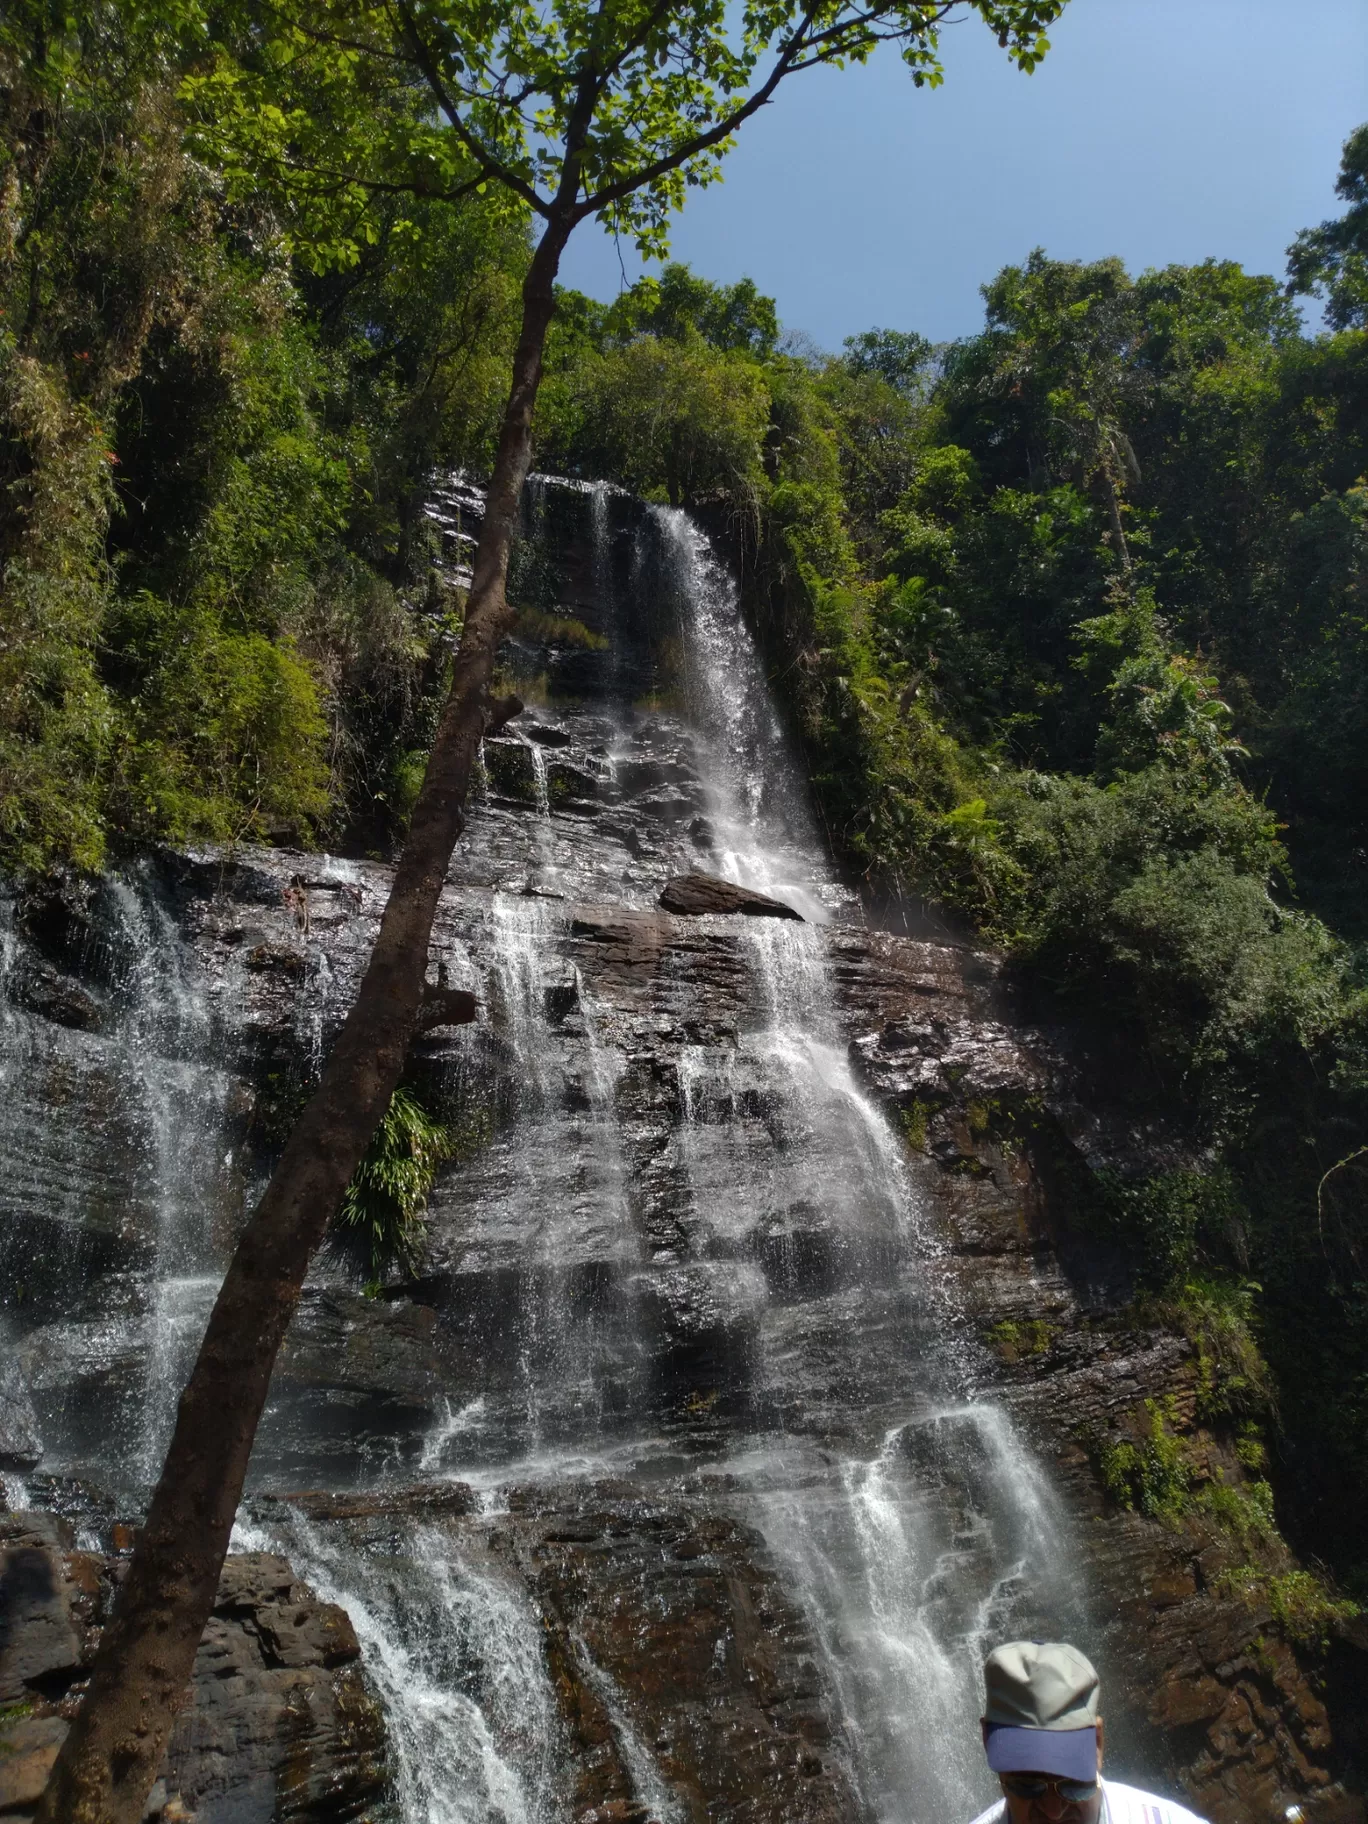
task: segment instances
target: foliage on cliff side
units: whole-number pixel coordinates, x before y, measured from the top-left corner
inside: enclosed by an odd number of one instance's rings
[[[233,200],[223,174],[197,155],[186,84],[196,72],[195,48],[162,10],[96,5],[74,10],[23,0],[0,21],[0,685],[0,855],[8,864],[99,863],[109,844],[337,833],[351,822],[384,841],[392,774],[425,738],[454,605],[432,594],[422,499],[432,466],[486,456],[528,243],[521,224],[492,218],[481,201],[429,212],[372,200],[363,257],[321,275],[293,250],[284,208],[265,187],[251,206]]]
[[[745,563],[748,601],[835,845],[873,884],[943,906],[1010,952],[1023,983],[1123,1025],[1132,1035],[1139,1093],[1179,1109],[1212,1167],[1203,1183],[1131,1187],[1136,1257],[1166,1260],[1169,1298],[1194,1281],[1239,1287],[1282,1384],[1283,1458],[1327,1529],[1362,1496],[1368,1415],[1368,1169],[1355,1150],[1368,1133],[1368,1031],[1363,910],[1368,879],[1368,339],[1361,312],[1364,132],[1349,141],[1340,188],[1350,212],[1296,242],[1289,289],[1223,261],[1130,276],[1116,259],[1083,266],[1037,255],[988,284],[982,334],[938,351],[911,332],[869,331],[829,358],[779,340],[763,302],[673,268],[604,308],[567,295],[540,421],[549,461],[698,507],[728,529]],[[1332,328],[1308,336],[1287,293],[1323,288]]]

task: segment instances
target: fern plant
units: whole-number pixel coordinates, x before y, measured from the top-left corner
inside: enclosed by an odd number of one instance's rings
[[[452,1139],[446,1127],[433,1119],[412,1091],[398,1087],[346,1191],[333,1228],[338,1252],[352,1261],[363,1276],[366,1295],[377,1297],[388,1275],[410,1276],[416,1271],[426,1234],[425,1210],[438,1167],[453,1153]]]

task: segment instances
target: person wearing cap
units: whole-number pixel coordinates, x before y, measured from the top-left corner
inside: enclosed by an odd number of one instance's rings
[[[985,1662],[986,1705],[981,1727],[989,1765],[999,1778],[1004,1796],[973,1824],[1203,1824],[1194,1814],[1171,1801],[1101,1777],[1103,1726],[1098,1710],[1098,1676],[1088,1659],[1070,1644],[1018,1640],[998,1647]]]

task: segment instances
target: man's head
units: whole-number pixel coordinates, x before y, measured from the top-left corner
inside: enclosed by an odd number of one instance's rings
[[[999,1646],[985,1663],[986,1702],[982,1733],[990,1767],[999,1775],[1012,1824],[1095,1824],[1102,1803],[1099,1784],[1103,1729],[1097,1708],[1098,1677],[1089,1660],[1068,1644],[1020,1641]]]

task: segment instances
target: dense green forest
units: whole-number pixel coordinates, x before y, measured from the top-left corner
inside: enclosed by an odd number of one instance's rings
[[[782,337],[773,300],[668,266],[609,305],[563,293],[538,414],[540,462],[699,509],[744,558],[747,599],[838,855],[877,892],[933,902],[1004,950],[1023,993],[1104,1014],[1133,1055],[1136,1093],[1182,1115],[1194,1164],[1144,1184],[1105,1185],[1093,1214],[1133,1244],[1148,1296],[1242,1356],[1253,1333],[1273,1367],[1275,1409],[1257,1372],[1226,1377],[1275,1446],[1291,1516],[1350,1581],[1367,1579],[1359,1520],[1368,1485],[1368,628],[1368,127],[1345,147],[1342,217],[1298,237],[1285,279],[1215,262],[1130,276],[1115,259],[1085,267],[1036,254],[988,283],[983,333],[938,349],[910,330],[871,330],[828,357]],[[151,842],[267,840],[385,853],[401,835],[460,625],[461,600],[439,577],[422,506],[433,472],[488,464],[533,232],[508,205],[349,188],[303,198],[270,156],[228,158],[214,135],[214,71],[254,49],[227,7],[212,43],[178,35],[175,11],[83,8],[76,22],[25,2],[0,18],[0,847],[11,869],[93,868]],[[375,132],[414,103],[377,91]],[[1297,294],[1318,299],[1326,327],[1305,328]]]

